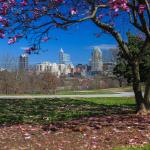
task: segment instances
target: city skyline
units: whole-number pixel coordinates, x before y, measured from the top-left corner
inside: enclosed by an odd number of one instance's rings
[[[65,52],[62,48],[60,49],[58,57],[59,57],[59,63],[52,62],[46,61],[40,63],[35,65],[35,72],[38,74],[46,72],[49,72],[57,76],[58,77],[62,76],[71,77],[91,77],[97,75],[101,75],[108,74],[108,72],[111,76],[112,74],[115,62],[106,62],[108,63],[103,62],[103,55],[101,49],[98,47],[93,47],[92,53],[91,54],[90,61],[85,64],[79,64],[74,66],[71,61],[70,56],[69,54],[65,53]]]
[[[101,52],[102,52],[103,55],[102,60],[104,62],[111,62],[112,55],[110,49],[115,47],[113,45],[109,45],[103,44],[98,46],[91,46],[89,51],[88,54],[89,52],[89,57],[86,59],[88,60],[80,61],[77,59],[77,61],[72,61],[72,58],[75,58],[71,55],[69,54],[71,53],[66,53],[66,50],[64,50],[64,54],[68,56],[66,57],[68,57],[70,58],[66,61],[68,61],[68,65],[69,63],[74,65],[83,64],[89,64],[90,62],[91,56],[94,48],[98,48],[100,48]],[[57,63],[58,65],[60,62],[60,51],[64,49],[62,48],[61,48],[58,50],[57,51],[56,59],[50,59],[50,57],[47,59],[45,59],[33,62],[31,61],[31,57],[34,55],[35,57],[39,55],[34,54],[33,55],[29,55],[25,53],[20,54],[20,55],[15,57],[11,56],[8,54],[7,54],[1,57],[6,58],[4,57],[9,56],[10,59],[11,57],[19,63],[19,58],[20,56],[26,54],[24,55],[28,55],[28,64],[30,65],[34,65],[39,64],[43,62]],[[1,67],[0,65],[1,69],[3,67],[3,63],[2,61],[4,60],[0,59],[2,60],[1,62]],[[102,50],[100,47],[104,48]]]
[[[107,47],[110,49],[103,49],[103,50],[97,46],[93,47],[91,47],[91,49],[89,53],[89,58],[83,62],[84,61],[78,62],[80,61],[76,61],[76,63],[73,63],[72,60],[73,56],[68,53],[65,52],[67,51],[62,48],[61,47],[58,51],[56,60],[52,61],[50,59],[46,59],[42,61],[37,62],[37,63],[35,61],[35,64],[40,64],[38,63],[47,62],[61,64],[71,64],[75,65],[82,64],[89,64],[92,56],[93,51],[96,47],[96,49],[100,49],[100,51],[102,54],[102,58],[101,58],[103,62],[111,62],[113,61],[112,58],[113,57],[111,51],[111,47],[110,47],[111,45]],[[63,58],[60,58],[60,54],[62,50],[63,52],[65,57]],[[65,61],[62,59],[65,59],[66,62],[62,62]],[[102,44],[103,47],[107,45],[105,45],[103,46]],[[112,48],[114,48],[113,46]],[[109,56],[109,60],[108,58]],[[29,56],[30,58],[30,55]]]

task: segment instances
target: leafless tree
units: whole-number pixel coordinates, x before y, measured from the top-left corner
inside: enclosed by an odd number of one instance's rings
[[[44,93],[51,93],[55,94],[56,93],[56,89],[58,85],[58,78],[54,75],[48,72],[44,72],[46,73],[42,73],[41,76],[42,86],[41,84]]]

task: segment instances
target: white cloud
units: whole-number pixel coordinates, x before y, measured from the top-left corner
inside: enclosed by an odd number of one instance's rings
[[[109,49],[116,48],[118,46],[114,44],[100,44],[102,45],[97,45],[91,46],[92,48],[97,47],[99,47],[101,49],[108,50]]]

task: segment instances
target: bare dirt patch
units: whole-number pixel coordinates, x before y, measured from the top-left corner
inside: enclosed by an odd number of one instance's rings
[[[150,116],[144,116],[144,117],[133,115],[112,115],[108,116],[102,115],[101,116],[91,117],[86,117],[79,119],[61,122],[57,122],[46,125],[38,125],[22,124],[12,125],[8,126],[4,125],[0,127],[0,150],[30,150],[28,149],[37,150],[95,150],[110,150],[116,147],[125,146],[142,145],[150,143]]]

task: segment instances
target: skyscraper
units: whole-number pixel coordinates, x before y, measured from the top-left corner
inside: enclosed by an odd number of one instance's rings
[[[59,64],[71,64],[70,57],[70,55],[65,53],[64,52],[62,48],[61,47],[59,54]]]
[[[26,54],[22,54],[19,58],[19,71],[24,71],[28,70],[28,55]]]
[[[91,58],[91,71],[96,72],[104,71],[103,70],[103,66],[102,55],[102,51],[99,49],[101,48],[95,47],[93,50]]]

